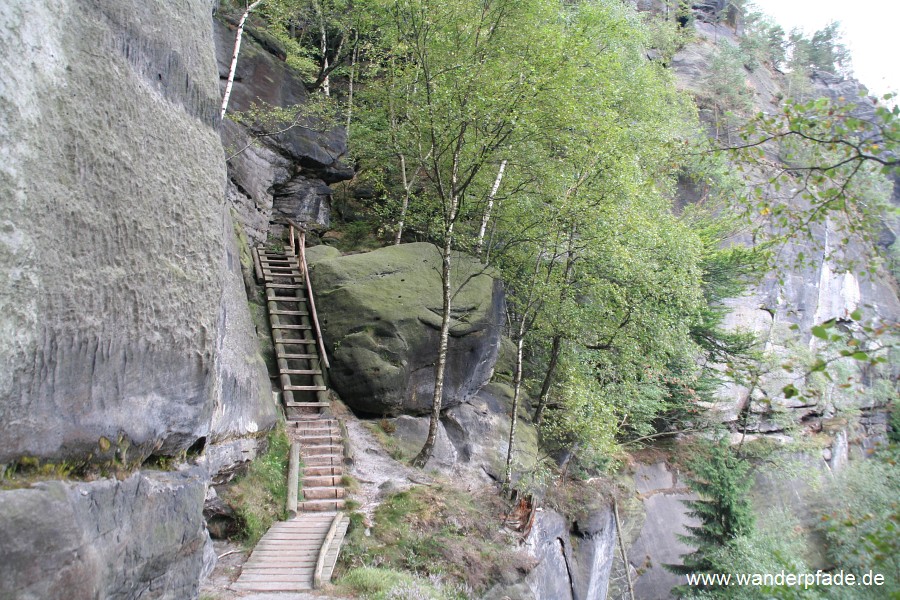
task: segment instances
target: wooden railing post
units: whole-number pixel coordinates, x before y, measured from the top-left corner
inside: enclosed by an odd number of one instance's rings
[[[293,442],[290,447],[289,462],[288,484],[286,508],[289,518],[295,517],[297,513],[298,503],[299,474],[300,452],[300,444],[297,442]]]

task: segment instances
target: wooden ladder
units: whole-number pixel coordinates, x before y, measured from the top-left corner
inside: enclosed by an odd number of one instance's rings
[[[301,233],[298,242],[292,225],[290,245],[281,251],[253,248],[257,280],[265,285],[266,298],[285,410],[288,419],[317,414],[329,406],[324,370],[329,366],[317,317],[312,289],[305,257],[305,236]]]

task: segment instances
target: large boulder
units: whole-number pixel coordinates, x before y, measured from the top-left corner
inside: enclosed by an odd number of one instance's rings
[[[177,473],[137,473],[122,481],[108,479],[90,483],[47,482],[25,489],[0,492],[0,565],[0,598],[35,600],[62,598],[73,600],[144,598],[180,600],[198,597],[200,576],[210,571],[215,560],[202,516],[206,477],[201,473],[189,471]]]
[[[642,504],[643,520],[634,543],[628,551],[630,566],[637,575],[634,582],[636,596],[642,598],[668,598],[672,588],[684,583],[684,579],[666,570],[664,564],[680,564],[682,555],[690,553],[694,550],[679,537],[686,534],[688,526],[695,526],[700,523],[689,514],[683,502],[697,498],[679,477],[679,472],[662,461],[650,464],[638,463],[634,478],[635,489]]]
[[[507,385],[493,380],[473,396],[446,410],[442,418],[442,425],[455,448],[459,463],[467,466],[495,481],[501,481],[505,475],[505,463],[508,451],[508,440],[513,393],[513,389]],[[514,445],[514,471],[528,470],[539,462],[538,438],[536,428],[530,423],[530,417],[521,406]]]
[[[323,259],[312,263],[312,279],[324,337],[331,359],[330,383],[350,407],[370,415],[427,414],[431,409],[441,318],[442,297],[440,251],[430,243],[415,243],[388,247],[367,253]],[[504,299],[501,283],[489,275],[475,258],[455,252],[452,280],[454,296],[443,401],[445,409],[457,405],[475,394],[490,378],[499,348]]]

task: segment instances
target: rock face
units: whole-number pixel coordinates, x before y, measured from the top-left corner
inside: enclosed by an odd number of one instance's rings
[[[425,242],[389,247],[366,253],[313,261],[311,266],[317,305],[326,345],[330,355],[332,384],[343,400],[355,410],[372,415],[425,414],[430,410],[441,315],[440,253],[434,246]],[[453,283],[457,286],[466,282],[454,299],[444,393],[444,407],[449,408],[459,404],[476,393],[489,380],[498,351],[504,302],[501,284],[485,273],[476,259],[458,253],[454,258]]]
[[[688,515],[682,501],[697,498],[683,484],[679,484],[677,471],[673,471],[663,462],[648,464],[639,464],[634,476],[634,485],[642,502],[645,516],[636,540],[628,551],[628,559],[637,576],[634,580],[635,595],[639,598],[668,598],[671,588],[684,583],[682,578],[665,570],[663,564],[680,564],[682,555],[694,550],[676,536],[686,534],[686,526],[698,525],[697,521]]]
[[[616,527],[611,506],[589,513],[583,523],[576,522],[571,528],[565,518],[553,511],[540,511],[536,517],[534,525],[526,541],[526,547],[538,561],[538,566],[526,577],[526,583],[537,600],[605,600],[616,545]],[[637,596],[642,598],[651,596]]]
[[[129,469],[148,457],[208,449],[203,465],[178,473],[137,473],[125,479],[80,483],[45,482],[28,489],[0,492],[0,598],[196,598],[200,577],[212,564],[201,510],[210,477],[247,459],[254,449],[240,438],[272,427],[277,413],[248,310],[233,225],[225,200],[226,176],[218,127],[219,96],[210,1],[120,3],[115,0],[11,0],[0,5],[0,207],[0,466],[27,456],[58,462],[122,460]]]
[[[20,600],[122,598],[154,598],[180,600],[197,597],[200,575],[211,570],[215,560],[201,513],[205,489],[205,474],[190,472],[176,473],[138,473],[123,481],[112,479],[89,483],[69,484],[61,482],[40,483],[29,489],[0,492],[0,564],[0,597]]]
[[[288,217],[295,220],[329,225],[331,209],[330,202],[332,191],[328,184],[350,179],[354,171],[340,161],[347,151],[345,131],[341,128],[326,129],[318,121],[301,119],[299,125],[276,135],[258,136],[258,142],[251,144],[255,134],[271,132],[260,128],[249,129],[233,122],[226,117],[221,134],[228,156],[228,196],[235,208],[239,219],[252,241],[258,243],[265,240],[270,219],[274,216]],[[258,40],[252,29],[245,30],[228,113],[249,110],[252,104],[286,107],[304,104],[308,97],[302,78],[280,58]],[[235,29],[228,23],[217,18],[214,22],[219,74],[223,93],[233,53]]]
[[[3,211],[0,259],[3,295],[0,299],[0,356],[5,367],[0,375],[0,464],[22,455],[61,458],[97,453],[100,437],[127,443],[133,456],[181,451],[201,439],[251,432],[270,426],[275,416],[265,372],[243,335],[250,323],[234,255],[232,228],[223,202],[225,177],[216,126],[218,97],[209,3],[197,0],[172,7],[161,1],[126,7],[116,1],[16,2],[3,3],[0,43],[3,112],[0,139],[6,157],[0,165]]]
[[[900,302],[893,277],[883,273],[873,277],[846,270],[840,262],[861,261],[868,251],[858,239],[845,244],[836,223],[830,220],[812,228],[814,241],[801,238],[778,248],[781,278],[771,275],[745,296],[726,301],[730,313],[723,324],[729,328],[755,332],[776,364],[789,362],[802,363],[813,353],[821,351],[821,344],[809,334],[812,327],[830,319],[849,323],[852,312],[860,308],[865,318],[894,323],[900,316]],[[858,407],[859,399],[832,386],[817,398],[785,399],[781,388],[797,379],[797,375],[775,368],[763,376],[754,390],[735,385],[725,386],[716,405],[709,408],[718,413],[717,419],[736,429],[739,418],[745,431],[764,434],[779,434],[789,426],[799,424],[808,428],[819,428],[822,420],[831,418],[842,408]],[[739,44],[733,25],[696,22],[698,39],[677,53],[672,63],[679,87],[696,95],[702,105],[716,43]],[[752,92],[756,111],[774,112],[785,89],[779,75],[761,65],[753,71],[745,70],[745,83]],[[858,98],[860,83],[816,71],[812,84],[813,94],[833,98]],[[693,3],[700,17],[722,9],[717,1]],[[837,366],[866,380],[870,375],[860,373],[859,362],[847,358]],[[893,221],[886,224],[881,243],[890,244],[896,237],[897,223]],[[872,118],[875,106],[864,98],[859,104],[860,118]],[[689,185],[679,187],[680,202],[690,202],[695,195]],[[801,254],[811,259],[806,267],[796,268],[796,260]],[[793,202],[786,190],[772,202]],[[701,117],[709,123],[714,116],[701,107]],[[748,236],[736,242],[752,244]],[[763,173],[754,176],[765,179],[770,175]]]

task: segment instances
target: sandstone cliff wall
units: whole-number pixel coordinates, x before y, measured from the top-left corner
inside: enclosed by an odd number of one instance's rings
[[[245,433],[268,427],[275,417],[267,377],[245,333],[252,331],[240,281],[230,219],[225,206],[225,168],[217,128],[219,98],[209,2],[123,4],[115,1],[13,2],[2,6],[0,146],[5,154],[0,164],[2,219],[0,228],[0,464],[24,455],[52,458],[79,458],[98,451],[98,439],[123,440],[135,453],[176,453],[204,438]]]

